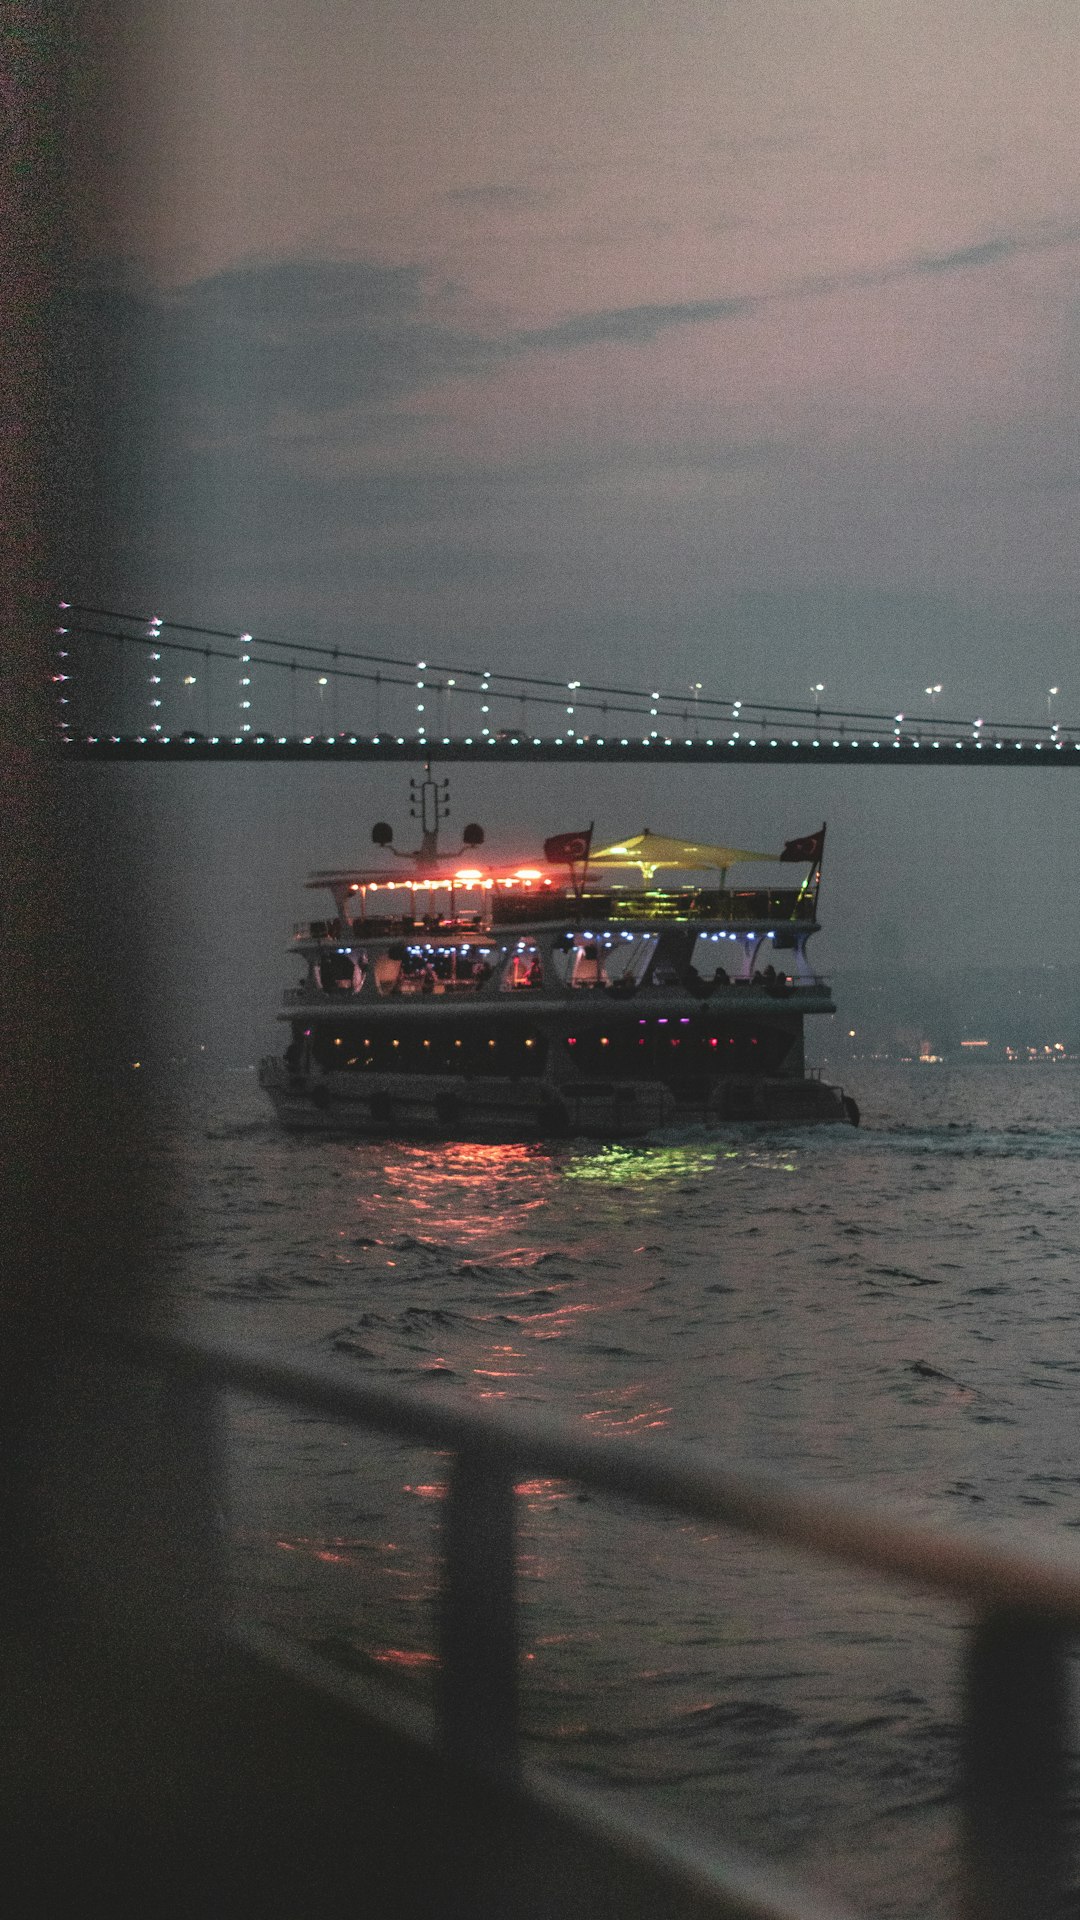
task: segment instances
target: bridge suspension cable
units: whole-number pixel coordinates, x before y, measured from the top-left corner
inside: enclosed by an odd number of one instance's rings
[[[572,680],[373,652],[338,644],[275,638],[64,601],[55,633],[58,739],[75,756],[99,758],[458,758],[748,760],[888,759],[893,765],[942,757],[954,764],[1079,764],[1080,731],[1052,720],[1039,724],[822,707],[818,684],[813,707],[708,694],[699,681],[682,690]]]

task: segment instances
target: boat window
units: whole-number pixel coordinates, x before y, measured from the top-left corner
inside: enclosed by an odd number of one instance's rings
[[[745,979],[747,970],[748,944],[744,937],[723,932],[703,932],[698,935],[691,957],[692,976],[706,986],[718,986]]]
[[[562,941],[556,943],[552,953],[552,964],[556,977],[562,985],[583,989],[595,989],[606,985],[608,980],[607,965],[610,943],[603,935],[579,934],[566,934]]]
[[[655,933],[631,933],[627,930],[619,930],[613,934],[606,958],[606,970],[613,990],[633,990],[645,976],[657,945],[658,937]]]
[[[632,933],[628,930],[609,928],[595,935],[586,932],[569,934],[553,948],[552,961],[556,977],[562,985],[583,988],[605,987],[617,992],[633,991],[644,976],[657,944],[657,935]]]
[[[403,943],[396,943],[376,954],[374,965],[374,971],[377,989],[380,994],[391,994],[397,987],[400,979],[405,958],[405,948]]]
[[[503,971],[502,990],[514,991],[539,989],[543,984],[543,964],[535,941],[521,938],[511,952]]]
[[[367,967],[367,957],[362,950],[338,947],[321,951],[315,963],[313,983],[323,991],[336,994],[357,994],[362,987]]]
[[[492,948],[468,942],[419,941],[396,944],[386,952],[385,985],[382,958],[375,963],[380,992],[436,996],[477,991],[492,974]],[[391,968],[390,956],[396,956]]]

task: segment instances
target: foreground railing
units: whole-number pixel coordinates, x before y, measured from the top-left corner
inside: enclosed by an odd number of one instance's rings
[[[905,1524],[851,1500],[800,1491],[778,1479],[732,1476],[708,1455],[660,1441],[638,1450],[589,1439],[545,1416],[456,1405],[429,1391],[394,1388],[352,1378],[334,1366],[296,1365],[250,1346],[144,1335],[135,1342],[139,1352],[197,1402],[237,1389],[453,1454],[442,1539],[438,1712],[441,1744],[450,1765],[519,1788],[527,1801],[572,1823],[577,1831],[665,1873],[673,1889],[693,1896],[703,1920],[822,1920],[821,1899],[792,1889],[778,1874],[676,1836],[635,1808],[632,1816],[611,1796],[557,1782],[522,1762],[519,1739],[513,1483],[523,1472],[573,1480],[594,1490],[723,1527],[931,1592],[969,1612],[958,1801],[962,1843],[961,1909],[965,1920],[1050,1920],[1063,1910],[1068,1876],[1068,1645],[1080,1631],[1080,1561],[1050,1546],[1020,1549]]]

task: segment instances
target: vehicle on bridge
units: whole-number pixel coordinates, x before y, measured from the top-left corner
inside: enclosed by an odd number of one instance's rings
[[[416,854],[393,849],[389,827],[378,826],[373,837],[401,865],[315,873],[306,884],[331,894],[334,914],[296,927],[291,950],[303,970],[278,1016],[289,1031],[284,1053],[261,1062],[260,1081],[286,1127],[354,1134],[634,1137],[673,1122],[858,1123],[855,1102],[805,1068],[803,1020],[835,1011],[829,986],[811,970],[806,945],[816,929],[824,829],[769,854],[644,834],[593,851],[591,831],[553,836],[535,861],[479,864],[480,828],[466,828],[464,848],[441,856],[433,823]],[[798,886],[729,885],[730,868],[785,861],[801,863],[806,873]]]

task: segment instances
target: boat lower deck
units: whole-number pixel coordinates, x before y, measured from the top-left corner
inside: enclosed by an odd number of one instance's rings
[[[445,1075],[402,1072],[292,1071],[277,1057],[262,1061],[259,1079],[283,1124],[292,1130],[365,1136],[544,1138],[570,1136],[618,1139],[641,1137],[667,1125],[750,1123],[780,1125],[859,1122],[856,1105],[838,1089],[813,1076],[742,1073],[688,1077],[682,1080],[568,1077],[560,1081],[502,1075]]]

